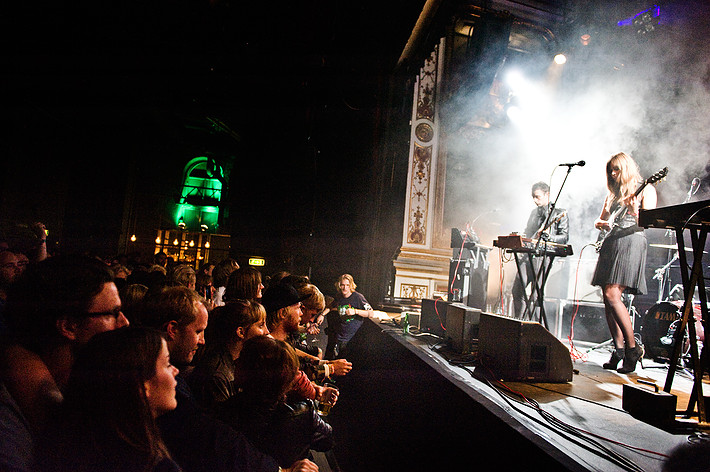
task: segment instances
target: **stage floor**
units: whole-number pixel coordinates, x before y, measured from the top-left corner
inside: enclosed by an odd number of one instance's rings
[[[341,389],[341,397],[329,420],[334,426],[338,444],[336,452],[344,472],[363,470],[403,471],[427,465],[435,467],[446,457],[444,464],[459,462],[447,456],[488,454],[496,458],[496,470],[528,470],[524,461],[548,461],[548,470],[595,471],[661,471],[667,455],[676,447],[697,439],[705,441],[707,437],[694,418],[673,428],[659,427],[634,417],[622,408],[623,385],[635,385],[653,392],[653,387],[638,381],[650,382],[664,389],[669,365],[644,358],[633,374],[621,374],[601,367],[610,357],[610,348],[582,342],[574,342],[573,381],[566,383],[519,382],[494,383],[459,355],[453,354],[441,340],[429,335],[408,334],[386,317],[381,323],[368,322],[363,326],[359,346],[352,355],[353,371],[345,378],[335,378]],[[677,396],[677,411],[686,410],[693,385],[691,373],[678,369],[673,379],[671,393]],[[422,456],[405,460],[393,459],[402,451]],[[324,349],[327,337],[322,333],[311,340]],[[441,410],[442,398],[450,399],[452,414]],[[496,418],[502,428],[479,419],[487,415]],[[520,403],[523,396],[536,406]],[[516,453],[524,443],[527,452]],[[517,394],[504,395],[506,389]],[[706,374],[703,385],[710,383]],[[459,416],[456,408],[465,409]],[[431,449],[440,450],[438,456]]]
[[[600,367],[611,356],[608,348],[591,348],[583,343],[574,343],[574,350],[579,358],[573,362],[573,381],[568,383],[491,382],[490,376],[476,375],[474,366],[460,365],[461,358],[451,355],[430,336],[411,336],[386,323],[381,326],[384,331],[404,345],[419,357],[463,388],[497,415],[508,415],[507,423],[554,457],[568,470],[584,470],[603,471],[626,470],[660,471],[667,455],[677,446],[704,435],[695,418],[662,428],[634,418],[622,408],[623,386],[630,383],[653,392],[654,387],[638,382],[643,381],[657,385],[662,391],[668,372],[667,365],[646,358],[635,372],[627,375]],[[692,388],[692,376],[686,371],[677,371],[673,379],[671,393],[677,396],[677,410],[685,411]]]

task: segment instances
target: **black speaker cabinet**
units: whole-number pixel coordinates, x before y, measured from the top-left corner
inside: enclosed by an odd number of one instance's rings
[[[440,299],[427,299],[422,299],[421,307],[420,330],[429,333],[439,336],[443,338],[445,336],[447,323],[447,312],[448,308],[451,303]]]
[[[470,353],[472,350],[472,344],[473,340],[478,338],[479,327],[481,311],[480,309],[467,306],[460,303],[452,303],[447,310],[446,337],[452,350],[461,353]]]
[[[482,254],[476,257],[459,259],[457,258],[452,259],[450,263],[449,280],[449,300],[452,302],[459,302],[469,306],[483,310],[486,310],[487,294],[488,270],[487,261]]]
[[[483,312],[480,316],[478,349],[482,365],[494,372],[497,377],[509,381],[530,381],[560,383],[572,381],[573,369],[569,350],[551,333],[537,322],[524,321]]]
[[[562,321],[561,336],[562,339],[568,339],[571,333],[573,334],[573,341],[578,341],[598,344],[610,339],[610,334],[605,315],[604,304],[596,302],[577,302],[570,300],[565,300],[562,312],[563,319]],[[573,327],[573,333],[570,331]]]

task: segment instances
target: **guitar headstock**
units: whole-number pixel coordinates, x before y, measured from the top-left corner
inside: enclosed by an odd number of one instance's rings
[[[664,167],[664,168],[660,170],[651,176],[646,180],[646,183],[651,184],[657,183],[658,182],[662,180],[667,176],[668,172],[668,167]]]

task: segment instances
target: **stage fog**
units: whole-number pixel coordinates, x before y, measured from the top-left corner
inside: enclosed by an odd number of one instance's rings
[[[667,165],[669,176],[658,184],[659,207],[708,198],[708,169],[710,117],[710,52],[705,40],[709,27],[699,19],[707,17],[709,5],[673,3],[652,11],[654,21],[653,30],[641,35],[627,17],[613,18],[621,11],[595,12],[598,24],[579,24],[559,43],[568,60],[562,65],[554,63],[551,56],[509,53],[488,72],[494,77],[485,102],[472,113],[465,125],[447,130],[447,169],[444,228],[471,228],[479,235],[482,244],[491,245],[496,236],[523,231],[533,205],[530,186],[539,180],[549,183],[552,202],[559,196],[557,207],[569,210],[571,243],[575,253],[566,264],[577,263],[578,258],[596,259],[595,250],[587,245],[596,241],[597,233],[593,226],[606,194],[605,163],[612,154],[622,151],[634,156],[645,178]],[[489,302],[500,299],[500,260],[498,250],[490,251]],[[662,230],[648,230],[649,241],[671,242]],[[504,264],[505,286],[511,284],[516,271],[514,264]],[[558,164],[584,161],[584,166],[565,167]],[[551,276],[548,295],[559,290]],[[507,112],[515,105],[517,114]],[[579,280],[582,287],[589,280]]]

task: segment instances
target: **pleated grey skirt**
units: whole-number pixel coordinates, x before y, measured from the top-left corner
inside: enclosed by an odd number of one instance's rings
[[[642,230],[617,238],[610,237],[605,239],[600,249],[598,261],[591,284],[602,287],[609,284],[617,284],[627,287],[627,292],[633,294],[647,294],[647,288],[645,274],[647,251],[647,240]]]

